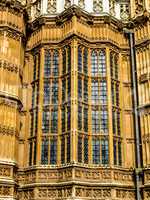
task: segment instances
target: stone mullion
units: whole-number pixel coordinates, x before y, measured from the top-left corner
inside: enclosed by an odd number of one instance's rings
[[[92,105],[91,100],[91,51],[92,50],[88,49],[88,74],[89,78],[88,85],[89,85],[88,90],[88,106],[89,104],[88,113],[88,131],[89,135],[88,140],[89,145],[88,152],[89,162],[91,165],[92,161],[92,119],[91,114],[92,108],[91,103]]]
[[[58,100],[59,104],[58,109],[58,130],[57,145],[57,164],[60,165],[61,163],[61,129],[62,131],[61,122],[61,110],[62,98],[61,100],[62,94],[62,82],[60,76],[61,76],[62,68],[62,50],[60,50],[59,53],[59,85]]]
[[[39,78],[39,87],[38,106],[37,104],[38,108],[38,115],[37,132],[37,145],[36,143],[37,147],[36,164],[39,165],[40,165],[41,159],[41,151],[42,137],[41,139],[42,131],[42,121],[43,105],[43,91],[42,93],[43,89],[43,76],[44,60],[44,49],[43,47],[40,51],[39,55],[40,57],[40,61]]]
[[[113,164],[114,157],[113,150],[113,132],[112,117],[112,101],[111,86],[111,78],[110,63],[110,51],[108,47],[106,47],[106,59],[107,75],[107,86],[108,94],[107,92],[108,96],[108,116],[109,132],[109,161],[111,167]]]
[[[125,144],[126,138],[124,133],[123,135],[123,102],[122,100],[124,95],[123,94],[123,71],[122,67],[123,65],[122,61],[123,62],[122,56],[123,55],[119,54],[119,69],[118,69],[120,80],[120,88],[119,93],[120,93],[119,97],[120,107],[121,108],[120,115],[120,131],[121,137],[123,140],[121,147],[123,148],[121,149],[122,155],[122,163],[124,167],[125,165],[125,156],[124,152],[126,152],[126,148],[125,150],[126,146]]]
[[[77,51],[78,47],[77,40],[75,39],[73,39],[71,43],[71,67],[72,65],[71,72],[71,162],[76,162],[77,160],[77,127],[77,117],[78,109],[77,104],[78,106],[77,99],[77,83],[78,77],[77,70],[78,65],[77,58],[78,53]]]

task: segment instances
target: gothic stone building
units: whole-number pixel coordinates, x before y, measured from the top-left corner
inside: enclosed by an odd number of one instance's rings
[[[0,0],[0,200],[150,200],[150,0],[14,0]]]

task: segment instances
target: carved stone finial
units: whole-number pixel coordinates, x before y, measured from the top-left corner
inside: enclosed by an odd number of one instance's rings
[[[136,0],[135,2],[136,8],[135,12],[137,13],[135,14],[138,14],[142,12],[143,10],[144,12],[144,4],[143,0]]]
[[[102,0],[94,0],[93,3],[93,8],[94,12],[98,13],[102,12],[103,9]]]

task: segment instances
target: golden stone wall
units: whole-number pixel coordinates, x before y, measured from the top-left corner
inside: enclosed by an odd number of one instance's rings
[[[136,199],[136,188],[134,179],[135,171],[135,138],[133,120],[132,89],[130,55],[130,50],[128,40],[125,36],[123,30],[124,24],[110,16],[91,16],[86,14],[79,9],[75,8],[69,9],[59,16],[50,18],[40,17],[30,24],[26,24],[26,12],[24,7],[19,4],[6,3],[0,2],[0,198],[7,199],[27,200],[70,199],[93,199],[97,200],[108,199],[121,200]],[[89,138],[90,143],[89,154],[89,164],[77,163],[77,146],[78,134],[77,127],[77,81],[78,77],[77,68],[77,50],[79,45],[86,47],[90,55],[92,49],[105,49],[106,55],[108,100],[109,132],[108,136],[109,142],[109,166],[96,166],[92,164],[92,142]],[[44,55],[45,49],[58,49],[60,53],[60,63],[59,68],[62,69],[62,59],[61,54],[63,47],[68,45],[71,47],[71,126],[70,134],[71,136],[71,158],[69,163],[61,164],[61,111],[59,106],[58,125],[58,135],[57,164],[54,166],[47,166],[41,165],[41,155],[42,131],[43,82],[44,60]],[[141,126],[143,165],[143,180],[140,181],[144,200],[150,199],[150,174],[149,170],[150,162],[149,142],[150,120],[149,108],[150,96],[150,72],[149,68],[150,60],[150,48],[149,44],[150,36],[150,22],[148,13],[137,17],[133,14],[134,18],[132,27],[135,33],[136,45],[137,72],[139,99],[139,110]],[[110,59],[110,52],[114,52],[118,55],[119,69],[119,89],[121,120],[121,136],[119,139],[122,143],[122,166],[115,166],[113,160],[113,146],[112,101]],[[40,66],[39,77],[39,91],[37,130],[36,136],[30,136],[31,124],[31,111],[34,59],[35,54],[39,56],[40,60],[38,61]],[[32,157],[32,163],[29,167],[29,146],[30,142],[36,143],[36,158]],[[91,81],[89,72],[88,77],[89,95],[91,90]],[[88,137],[91,137],[90,117],[89,120],[89,133]],[[91,103],[89,100],[89,114],[91,110]],[[61,87],[61,74],[60,73],[59,87]],[[59,94],[59,102],[61,102],[61,91]],[[90,56],[88,58],[90,69]],[[34,147],[31,152],[34,154]],[[139,6],[138,2],[134,6]]]

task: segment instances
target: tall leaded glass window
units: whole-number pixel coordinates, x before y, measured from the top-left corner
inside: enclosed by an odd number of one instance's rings
[[[82,162],[82,137],[80,136],[78,136],[78,162]]]
[[[101,140],[101,144],[102,158],[102,164],[108,164],[109,160],[109,156],[108,145],[108,139],[103,139]]]
[[[100,76],[105,77],[106,75],[106,64],[105,51],[103,50],[102,49],[99,53],[99,72]]]
[[[44,139],[42,142],[42,146],[41,159],[41,164],[48,164],[48,142],[49,144],[48,139]]]
[[[57,162],[57,140],[55,139],[51,139],[50,142],[50,164],[56,164]]]
[[[91,75],[94,76],[98,75],[98,60],[97,53],[94,49],[92,52],[91,59]]]
[[[61,141],[61,163],[64,164],[65,162],[65,151],[66,153],[65,148],[65,136],[62,136]]]
[[[100,133],[100,111],[98,110],[92,110],[92,133]]]
[[[100,121],[100,125],[101,131],[102,132],[107,134],[108,132],[108,113],[107,109],[104,109],[104,107],[101,111]]]
[[[84,80],[84,102],[88,102],[88,79],[86,77]]]
[[[80,47],[78,47],[78,71],[81,72],[82,72],[82,48]]]
[[[67,161],[69,164],[70,160],[70,135],[68,135],[67,138]]]
[[[49,124],[50,116],[50,112],[46,110],[44,110],[42,116],[42,129],[43,133],[48,133],[49,131]]]
[[[89,159],[88,158],[88,154],[89,156],[88,151],[88,146],[89,148],[88,141],[88,137],[85,137],[84,140],[84,163],[86,163],[87,164]]]
[[[63,107],[61,111],[61,120],[62,132],[65,132],[66,128],[66,114],[65,107]]]
[[[103,104],[107,104],[107,85],[106,80],[101,80],[100,83],[100,103]]]
[[[82,130],[82,108],[79,104],[78,109],[78,129],[81,130]]]
[[[88,108],[84,107],[84,131],[87,132],[88,132]]]
[[[46,50],[45,52],[45,56],[44,69],[44,75],[45,77],[49,77],[51,74],[51,55],[50,51]]]
[[[57,50],[55,50],[53,56],[53,76],[58,76],[59,72],[59,54]]]
[[[57,108],[53,108],[55,109],[51,110],[51,133],[57,133],[58,129],[58,109]]]
[[[96,164],[100,164],[100,140],[98,139],[93,139],[92,143],[93,153],[93,163]]]
[[[57,104],[58,102],[58,80],[56,79],[57,80],[53,80],[52,85],[52,104]]]
[[[84,48],[83,57],[83,68],[84,74],[88,74],[88,52],[87,48]]]
[[[43,105],[50,104],[50,85],[49,80],[45,80],[44,83],[44,91],[43,104],[45,104]]]

